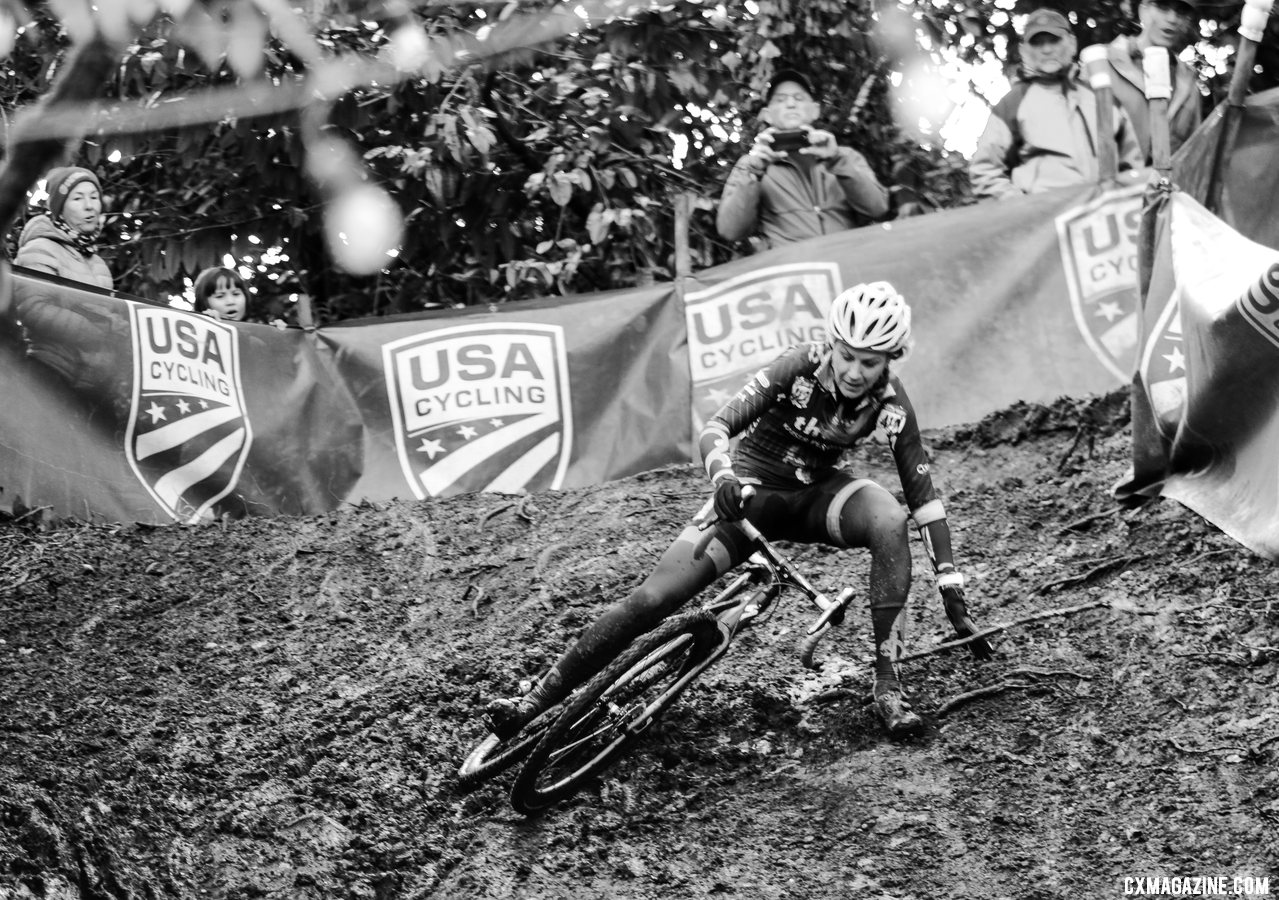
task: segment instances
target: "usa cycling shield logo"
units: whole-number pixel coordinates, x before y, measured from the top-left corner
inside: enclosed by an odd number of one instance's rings
[[[562,487],[570,458],[572,426],[566,345],[561,326],[518,323],[450,327],[385,344],[382,352],[399,459],[405,479],[418,498],[478,491],[512,492]]]
[[[736,393],[744,380],[794,344],[825,340],[824,318],[832,299],[842,290],[839,267],[836,263],[808,262],[766,267],[741,275],[704,290],[687,292],[684,298],[692,380],[694,432]]]
[[[1177,286],[1167,300],[1143,349],[1140,367],[1142,382],[1160,431],[1171,441],[1182,419],[1187,395],[1186,362],[1180,307],[1181,288]]]
[[[1074,316],[1080,334],[1102,364],[1120,381],[1127,381],[1134,370],[1139,338],[1139,311],[1137,273],[1137,235],[1140,222],[1142,185],[1134,185],[1105,193],[1084,205],[1069,210],[1056,218],[1059,244]]]
[[[193,522],[210,516],[212,507],[236,487],[251,445],[252,431],[245,412],[236,329],[203,315],[135,304],[131,305],[135,367],[131,408],[127,428],[125,449],[130,466],[156,502],[175,520]]]

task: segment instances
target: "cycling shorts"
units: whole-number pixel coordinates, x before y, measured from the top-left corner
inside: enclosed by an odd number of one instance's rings
[[[809,543],[827,543],[840,548],[849,546],[841,535],[840,520],[843,509],[860,492],[867,489],[885,491],[883,487],[870,479],[855,477],[842,470],[832,470],[812,484],[794,488],[757,487],[748,507],[748,514],[751,521],[767,539]]]

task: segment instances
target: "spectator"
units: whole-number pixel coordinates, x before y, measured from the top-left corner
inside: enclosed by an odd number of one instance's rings
[[[100,312],[84,302],[82,293],[36,278],[14,277],[13,300],[28,355],[55,371],[77,390],[97,390],[117,377],[128,358],[121,359],[121,349],[128,346],[127,324],[117,311],[103,305]],[[76,281],[97,289],[113,289],[113,278],[104,260],[97,254],[96,241],[104,222],[100,182],[94,173],[81,167],[62,167],[51,170],[46,177],[47,212],[30,218],[22,230],[14,263],[27,269]]]
[[[248,311],[248,288],[243,278],[235,270],[224,267],[211,267],[200,271],[194,283],[194,310],[216,318],[237,321],[245,321]]]
[[[97,253],[96,241],[104,224],[100,182],[93,172],[81,167],[62,167],[51,170],[46,179],[48,212],[34,217],[27,222],[20,235],[15,263],[26,268],[59,276],[110,290],[114,281],[105,262]]]
[[[1077,184],[1093,183],[1099,180],[1095,94],[1082,80],[1075,60],[1077,44],[1066,17],[1055,10],[1039,9],[1029,15],[1022,40],[1022,74],[1005,97],[996,104],[968,168],[974,192],[979,198],[1005,198]],[[1120,170],[1139,167],[1143,163],[1131,124],[1120,106],[1115,105],[1115,134]]]
[[[1170,149],[1174,153],[1203,120],[1202,97],[1194,70],[1176,57],[1195,39],[1199,0],[1140,0],[1137,11],[1142,31],[1133,39],[1122,35],[1109,45],[1108,56],[1113,73],[1112,88],[1116,100],[1122,105],[1134,127],[1136,137],[1148,166],[1152,161],[1148,102],[1145,93],[1143,53],[1148,47],[1165,47],[1170,55],[1172,94],[1168,107]]]
[[[888,191],[877,179],[863,155],[851,148],[838,146],[832,132],[813,126],[822,111],[810,79],[793,70],[780,70],[771,80],[759,118],[766,126],[758,133],[749,152],[736,162],[726,182],[717,213],[717,229],[722,238],[735,241],[757,235],[764,249],[845,229],[885,216],[888,210]],[[799,142],[792,151],[783,143],[774,144],[780,133]]]

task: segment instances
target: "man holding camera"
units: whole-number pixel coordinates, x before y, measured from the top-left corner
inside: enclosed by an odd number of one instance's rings
[[[809,78],[794,70],[781,70],[771,79],[760,118],[767,126],[757,135],[751,149],[734,166],[726,182],[717,212],[717,230],[722,238],[733,241],[750,238],[757,251],[845,229],[882,217],[888,212],[888,191],[877,179],[865,158],[852,148],[838,146],[832,132],[813,126],[822,111]]]

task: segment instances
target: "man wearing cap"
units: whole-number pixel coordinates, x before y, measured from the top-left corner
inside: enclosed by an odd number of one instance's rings
[[[1142,31],[1135,37],[1120,36],[1108,46],[1108,57],[1112,72],[1112,92],[1128,114],[1147,164],[1152,161],[1148,100],[1145,95],[1143,53],[1149,47],[1164,47],[1169,53],[1173,90],[1168,106],[1170,149],[1174,153],[1203,120],[1203,98],[1196,73],[1177,57],[1195,38],[1200,0],[1140,0],[1136,11]]]
[[[1075,59],[1077,43],[1066,16],[1052,9],[1038,9],[1028,16],[1021,43],[1022,73],[1007,95],[996,104],[968,167],[975,196],[1004,199],[1099,180],[1096,96],[1081,78]],[[1115,131],[1109,138],[1116,142],[1120,170],[1140,167],[1143,161],[1131,122],[1117,103],[1114,112]]]
[[[750,151],[736,162],[726,181],[717,212],[717,230],[723,239],[735,241],[753,237],[758,250],[839,231],[883,217],[889,209],[887,189],[880,183],[863,155],[851,148],[838,146],[832,132],[813,126],[822,111],[810,79],[793,69],[778,70],[769,84],[760,118],[765,126],[756,137]]]

